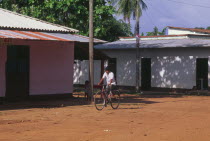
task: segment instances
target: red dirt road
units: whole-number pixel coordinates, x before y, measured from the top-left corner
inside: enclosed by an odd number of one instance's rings
[[[118,110],[112,110],[110,106],[101,111],[96,110],[93,105],[84,105],[83,99],[46,101],[37,101],[0,105],[0,141],[109,141],[187,141],[210,141],[210,97],[198,96],[183,96],[178,97],[170,96],[163,96],[157,97],[151,96],[149,97],[127,96],[123,100]]]

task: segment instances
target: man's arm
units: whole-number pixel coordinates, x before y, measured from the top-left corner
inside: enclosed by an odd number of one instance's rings
[[[101,85],[104,80],[106,76],[106,74],[104,73],[99,83],[97,84],[100,85]]]
[[[101,78],[100,83],[99,81],[98,85],[101,85],[104,80],[104,78]]]

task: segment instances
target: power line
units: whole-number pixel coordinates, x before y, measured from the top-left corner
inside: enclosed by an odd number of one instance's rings
[[[166,14],[166,13],[162,11],[163,10],[166,11],[168,10],[164,9],[164,7],[161,7],[161,8],[162,10],[155,6],[153,4],[151,1],[152,0],[144,0],[148,2],[146,3],[150,6],[154,9],[155,9],[155,11],[164,17],[168,18],[172,18]],[[189,26],[193,26],[189,23],[187,23],[191,25]],[[182,26],[185,26],[183,23]],[[172,0],[170,1],[175,1],[173,0]],[[169,1],[171,0],[167,0]]]
[[[154,27],[157,25],[155,24],[154,23],[152,19],[148,13],[147,12],[146,10],[145,12],[148,18]]]
[[[173,0],[167,0],[175,3],[178,3],[187,5],[199,7],[206,8],[210,8],[209,6],[200,5],[192,4],[184,2],[177,1]]]
[[[163,15],[163,12],[156,7],[152,5],[154,4],[150,3],[150,0],[144,0],[148,2],[147,5],[151,6],[151,8],[156,9],[155,11],[159,13],[161,13],[159,14],[165,17],[169,17],[168,18],[170,17],[164,13]],[[163,10],[163,7],[162,8]]]

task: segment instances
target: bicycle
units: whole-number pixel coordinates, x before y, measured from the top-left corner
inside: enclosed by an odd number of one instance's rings
[[[98,92],[94,94],[94,102],[96,109],[100,111],[110,103],[110,104],[113,109],[117,109],[119,107],[120,103],[120,91],[118,90],[113,90],[107,91],[109,90],[105,87],[107,86],[102,86],[102,89]]]

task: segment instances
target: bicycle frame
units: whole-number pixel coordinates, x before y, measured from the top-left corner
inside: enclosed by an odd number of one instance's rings
[[[107,104],[110,103],[110,104],[113,109],[117,109],[120,103],[120,94],[119,90],[115,90],[109,89],[105,84],[105,86],[103,85],[100,91],[95,94],[94,95],[94,100],[95,106],[97,110],[101,110],[105,107],[107,107]]]
[[[105,107],[107,107],[107,105],[110,101],[109,95],[111,94],[111,89],[109,92],[106,87],[108,86],[104,85],[103,84],[102,91],[102,96],[104,100],[105,98]]]

